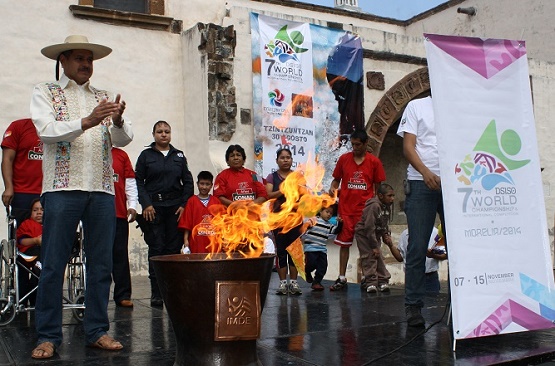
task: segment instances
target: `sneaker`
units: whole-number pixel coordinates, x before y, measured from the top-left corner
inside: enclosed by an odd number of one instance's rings
[[[305,276],[306,278],[306,282],[308,283],[312,283],[314,279],[313,278],[312,274],[310,272],[306,272]]]
[[[386,283],[379,285],[379,288],[380,292],[389,292],[390,290],[389,285]]]
[[[298,284],[297,282],[294,282],[289,285],[289,293],[292,295],[301,295],[302,293],[301,289]]]
[[[421,314],[421,308],[416,306],[407,306],[406,305],[405,310],[407,321],[408,326],[415,327],[421,327],[425,325],[425,320]]]
[[[314,282],[311,287],[313,291],[323,291],[324,289],[324,288],[320,283],[316,282]]]
[[[332,286],[330,286],[330,291],[339,291],[347,287],[347,282],[346,280],[342,281],[338,278]]]
[[[288,287],[286,282],[281,282],[277,290],[276,289],[276,294],[281,295],[287,295],[288,291]]]
[[[366,289],[366,292],[369,293],[377,293],[377,287],[373,285],[368,285]]]

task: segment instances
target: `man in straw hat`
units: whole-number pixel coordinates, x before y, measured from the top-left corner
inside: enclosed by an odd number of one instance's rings
[[[51,358],[62,342],[62,290],[65,267],[71,252],[78,223],[82,221],[87,262],[84,328],[88,345],[107,350],[120,350],[123,346],[107,334],[109,323],[107,311],[111,281],[112,263],[112,250],[116,223],[111,149],[112,145],[121,147],[131,142],[133,135],[130,124],[122,118],[126,105],[119,94],[114,98],[111,93],[93,87],[89,80],[93,72],[93,61],[107,56],[112,50],[108,47],[91,43],[84,36],[73,35],[66,38],[64,43],[48,46],[41,50],[43,55],[56,61],[56,81],[38,84],[34,89],[31,104],[31,115],[39,136],[43,142],[43,186],[41,199],[44,209],[44,227],[41,251],[43,266],[38,288],[35,317],[38,342],[32,353],[33,358]],[[59,62],[63,69],[62,77],[58,78]]]

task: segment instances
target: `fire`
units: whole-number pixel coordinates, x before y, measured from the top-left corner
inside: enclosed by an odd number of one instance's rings
[[[297,170],[288,175],[280,186],[280,190],[286,198],[286,202],[282,204],[280,212],[272,212],[274,199],[268,201],[263,204],[256,204],[251,201],[236,201],[224,210],[217,208],[212,212],[214,216],[211,222],[214,234],[211,238],[211,245],[212,253],[222,251],[229,257],[234,253],[239,253],[246,257],[259,257],[264,251],[264,233],[281,227],[282,232],[287,232],[297,226],[303,224],[303,233],[309,225],[305,219],[314,217],[322,208],[331,206],[336,198],[322,192],[322,181],[325,171],[323,167],[309,158],[307,163],[299,166]]]
[[[324,177],[325,169],[309,156],[306,163],[299,165],[296,170],[287,176],[280,186],[280,190],[287,200],[282,204],[280,212],[271,212],[275,199],[270,200],[261,205],[248,201],[236,201],[226,208],[222,206],[215,208],[210,212],[213,216],[211,223],[213,234],[210,238],[211,242],[210,246],[212,253],[225,252],[229,258],[234,252],[247,257],[259,257],[264,251],[264,234],[281,227],[281,232],[285,233],[302,224],[302,234],[306,231],[308,224],[305,219],[314,217],[324,207],[328,207],[334,203],[336,198],[322,192],[322,181]],[[313,112],[312,91],[307,91],[300,94],[293,94],[291,102],[286,106],[282,115],[273,121],[273,125],[282,131],[289,125],[292,116],[299,116],[312,118]],[[304,273],[300,267],[304,268],[304,263],[297,263],[298,259],[293,258],[300,273]],[[281,145],[287,147],[290,143],[282,134]],[[273,90],[274,97],[280,94],[278,89]],[[302,246],[294,248],[302,255]],[[300,246],[300,239],[295,244]],[[192,234],[197,232],[196,226]],[[294,246],[290,244],[289,249]]]

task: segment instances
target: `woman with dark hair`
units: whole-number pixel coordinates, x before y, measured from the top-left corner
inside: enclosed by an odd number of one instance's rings
[[[290,293],[293,295],[300,295],[302,292],[297,282],[298,272],[294,263],[286,248],[300,237],[302,224],[283,234],[280,228],[273,230],[277,256],[277,270],[280,280],[280,284],[275,293],[279,295],[286,295]],[[277,151],[276,156],[276,162],[278,166],[278,170],[268,175],[266,179],[266,188],[269,199],[275,199],[272,209],[275,212],[279,212],[283,203],[285,202],[285,196],[279,190],[280,185],[293,170],[291,169],[293,161],[291,151],[285,147]],[[289,268],[290,285],[287,282],[287,274]]]
[[[262,203],[266,201],[268,196],[262,180],[254,171],[244,168],[244,164],[246,160],[246,156],[244,148],[239,145],[230,145],[226,151],[225,157],[229,167],[218,174],[215,180],[214,189],[214,196],[218,198],[223,205],[228,206],[234,201],[249,200],[258,203]]]
[[[183,237],[178,229],[178,223],[188,199],[193,195],[194,191],[193,179],[184,153],[171,145],[171,127],[167,121],[159,121],[154,124],[152,134],[155,141],[139,155],[137,162],[135,174],[139,198],[142,209],[142,225],[145,241],[149,247],[148,254],[149,259],[153,256],[180,253]],[[149,276],[151,284],[151,306],[162,306],[163,303],[152,265],[149,261]]]

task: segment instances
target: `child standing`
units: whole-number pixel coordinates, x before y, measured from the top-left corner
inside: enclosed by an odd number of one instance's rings
[[[304,242],[303,246],[305,255],[305,265],[306,281],[313,284],[311,287],[313,291],[321,291],[325,288],[320,284],[326,273],[328,264],[327,257],[327,247],[326,249],[327,240],[332,236],[340,232],[342,227],[343,222],[338,217],[338,222],[336,226],[329,221],[333,215],[335,207],[333,205],[322,209],[319,214],[314,225],[308,229],[303,236]],[[313,271],[316,271],[314,277],[311,276]]]
[[[208,171],[201,171],[197,177],[197,187],[200,193],[191,197],[187,202],[184,213],[179,221],[178,228],[184,232],[182,253],[186,254],[191,253],[203,253],[218,252],[219,250],[213,250],[209,247],[210,243],[210,237],[214,233],[210,221],[213,216],[210,212],[209,208],[214,205],[221,205],[220,201],[209,193],[213,186],[213,175]]]
[[[30,292],[34,287],[38,285],[38,276],[41,266],[39,259],[41,248],[43,226],[42,228],[43,208],[39,199],[34,199],[31,204],[31,213],[30,218],[23,221],[16,231],[16,238],[18,251],[23,254],[18,259],[23,265],[33,271],[34,275],[31,274],[23,268],[18,271],[19,289],[20,297],[24,296]],[[33,292],[29,297],[31,306],[35,304],[36,292]]]
[[[430,239],[426,256],[425,269],[425,287],[427,293],[435,294],[439,293],[441,288],[438,273],[440,265],[440,261],[447,260],[447,254],[445,248],[444,238],[442,232],[440,224],[437,230],[434,226]],[[403,268],[405,271],[405,265],[404,261],[407,252],[409,233],[407,228],[400,234],[398,247],[388,244],[392,254],[396,260],[403,263]]]
[[[389,292],[389,287],[388,283],[391,276],[386,267],[383,258],[380,247],[382,239],[386,245],[391,243],[391,238],[388,224],[391,219],[391,208],[395,196],[393,188],[388,184],[381,184],[377,192],[377,196],[367,200],[362,215],[361,220],[355,225],[355,237],[360,254],[363,279],[360,286],[369,293],[376,293],[378,289],[382,292]]]

